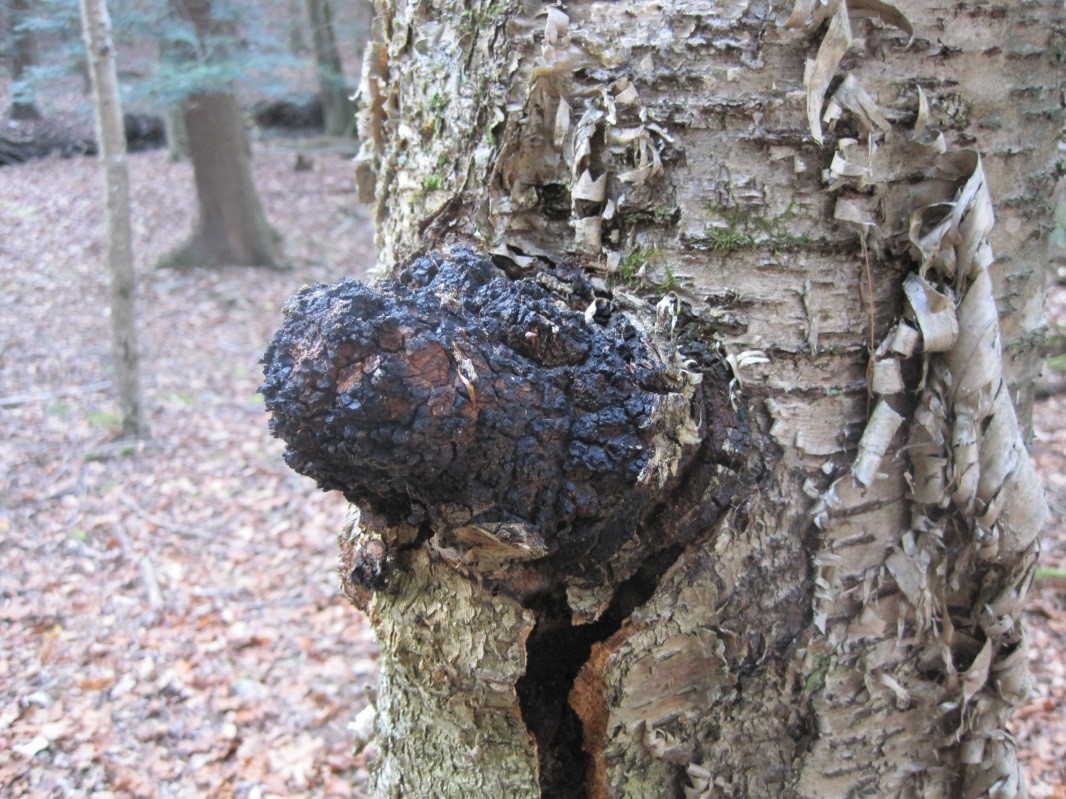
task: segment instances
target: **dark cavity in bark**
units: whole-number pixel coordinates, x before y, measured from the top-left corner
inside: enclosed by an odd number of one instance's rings
[[[533,597],[525,605],[536,613],[537,622],[527,641],[527,664],[525,673],[516,686],[524,722],[536,739],[540,774],[541,799],[587,799],[590,758],[585,750],[582,723],[568,700],[578,673],[590,656],[593,644],[604,641],[616,632],[635,609],[650,598],[664,573],[681,552],[681,547],[675,545],[657,553],[646,560],[634,575],[618,586],[606,611],[594,623],[575,625],[572,621],[572,611],[561,588]]]

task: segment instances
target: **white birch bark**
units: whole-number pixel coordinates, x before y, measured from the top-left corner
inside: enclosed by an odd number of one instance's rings
[[[110,18],[106,0],[80,0],[83,33],[95,100],[96,129],[106,201],[106,216],[108,235],[108,261],[110,272],[110,311],[112,335],[112,348],[121,413],[121,431],[124,436],[147,437],[148,431],[141,396],[139,378],[139,351],[137,342],[134,304],[135,294],[126,143]]]
[[[1061,104],[1054,55],[1063,35],[1060,3],[989,4],[861,1],[734,2],[631,2],[382,3],[364,67],[360,184],[376,213],[381,272],[426,248],[464,239],[518,266],[575,258],[595,274],[678,290],[717,330],[766,458],[760,489],[718,521],[662,575],[649,599],[593,647],[568,696],[582,723],[586,765],[570,790],[544,789],[543,796],[638,797],[1014,797],[1026,794],[1006,720],[1025,690],[1025,641],[1018,617],[1033,571],[1044,510],[1013,405],[1027,408],[1039,331],[1043,271],[1040,243]],[[521,725],[515,681],[532,656],[534,613],[441,566],[425,552],[412,559],[399,586],[372,599],[370,613],[382,643],[375,796],[537,797],[537,741]],[[342,538],[348,564],[368,533],[356,526]],[[570,596],[580,622],[582,597]]]

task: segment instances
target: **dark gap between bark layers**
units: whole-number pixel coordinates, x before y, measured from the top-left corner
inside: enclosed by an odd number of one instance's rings
[[[563,586],[530,598],[524,605],[536,613],[536,624],[527,641],[527,668],[516,686],[524,722],[536,739],[540,772],[541,799],[587,799],[590,758],[583,748],[583,726],[568,699],[577,675],[590,656],[593,644],[604,641],[617,632],[635,609],[650,599],[664,573],[682,552],[682,546],[674,545],[649,557],[635,575],[618,586],[607,609],[596,622],[574,626]]]

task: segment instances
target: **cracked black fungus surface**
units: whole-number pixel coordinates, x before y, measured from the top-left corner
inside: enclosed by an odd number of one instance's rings
[[[502,275],[489,260],[467,249],[456,249],[446,257],[435,253],[416,260],[395,279],[372,288],[354,280],[303,289],[286,306],[286,320],[266,351],[264,391],[272,433],[287,442],[286,462],[294,469],[393,522],[429,523],[435,531],[471,524],[519,523],[539,533],[557,574],[582,574],[611,557],[638,527],[662,491],[658,478],[642,479],[653,456],[655,435],[668,435],[654,409],[678,385],[627,315],[600,311],[587,319],[584,310],[596,299],[581,274],[554,273],[553,291],[532,278],[513,280]]]

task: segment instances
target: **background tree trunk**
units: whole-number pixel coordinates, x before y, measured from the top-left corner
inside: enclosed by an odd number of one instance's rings
[[[351,44],[355,52],[359,54],[360,62],[356,67],[361,67],[362,57],[369,39],[375,13],[373,0],[354,0],[351,5],[353,16],[352,26],[348,34],[350,38],[348,40]],[[358,71],[355,75],[355,82],[358,83],[359,74]]]
[[[97,136],[104,187],[108,233],[108,260],[110,271],[110,310],[112,334],[112,347],[121,412],[121,431],[123,436],[146,438],[148,433],[140,389],[139,372],[139,350],[137,341],[134,300],[135,288],[125,134],[110,21],[106,0],[80,0],[83,33],[95,96]]]
[[[304,55],[309,49],[305,37],[306,6],[298,0],[288,0],[288,40],[289,50],[295,55]]]
[[[165,110],[163,117],[169,159],[173,161],[179,161],[189,157],[189,143],[185,120],[184,102],[169,105]]]
[[[281,265],[277,236],[267,221],[253,183],[251,168],[251,154],[240,109],[233,94],[216,93],[193,95],[185,102],[184,119],[190,156],[193,164],[199,209],[197,226],[190,240],[163,259],[166,266],[203,266],[242,265],[276,267]]]
[[[13,89],[12,101],[7,116],[13,120],[37,120],[42,117],[35,103],[34,93],[28,79],[28,71],[38,63],[34,33],[24,27],[31,15],[30,0],[10,0],[7,17],[9,49],[8,55]]]
[[[759,2],[630,3],[381,3],[363,70],[359,182],[378,220],[379,269],[385,273],[425,248],[469,240],[514,272],[574,260],[613,285],[680,293],[715,334],[737,375],[731,400],[749,416],[753,443],[737,467],[757,483],[665,568],[645,563],[638,591],[630,578],[596,587],[565,582],[564,613],[499,592],[447,568],[429,547],[414,548],[410,531],[354,524],[342,538],[346,571],[354,575],[373,541],[399,547],[399,576],[368,605],[381,645],[374,795],[464,797],[932,797],[1025,796],[1006,719],[1025,689],[1025,640],[1017,618],[1033,572],[1044,510],[1010,400],[1027,416],[1040,332],[1041,243],[1061,108],[1054,54],[1061,46],[1061,4],[797,2],[790,15]],[[587,657],[567,671],[542,673],[535,664],[565,660],[582,629]],[[609,624],[593,621],[626,592],[636,609]],[[1003,330],[996,326],[989,271],[992,253]],[[993,229],[989,194],[998,202]]]
[[[185,99],[171,100],[164,109],[163,118],[169,158],[174,161],[179,161],[189,157],[189,143],[185,120]],[[187,63],[195,60],[198,56],[196,49],[188,40],[182,38],[174,39],[171,31],[159,37],[159,59],[161,63]]]
[[[160,266],[207,266],[236,265],[278,267],[282,265],[278,236],[268,223],[253,182],[250,145],[240,109],[234,94],[224,90],[204,90],[187,98],[183,104],[185,133],[194,171],[199,209],[199,218],[191,239],[161,259]],[[175,13],[193,24],[200,43],[199,58],[210,59],[214,50],[221,47],[219,35],[232,36],[232,23],[215,21],[210,0],[189,0],[174,4]]]
[[[350,92],[347,85],[334,31],[332,11],[328,0],[305,0],[311,26],[317,72],[322,95],[325,120],[325,131],[328,136],[347,136],[354,128],[354,104],[349,98]]]

